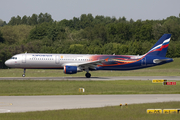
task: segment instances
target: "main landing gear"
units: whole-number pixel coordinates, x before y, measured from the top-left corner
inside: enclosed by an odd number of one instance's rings
[[[26,77],[25,76],[26,69],[24,69],[24,74],[22,74],[22,77]]]
[[[86,78],[90,78],[91,76],[92,75],[88,72],[85,74]]]
[[[86,78],[90,78],[91,76],[91,74],[89,72],[89,68],[85,68],[85,71],[88,73],[85,74]]]

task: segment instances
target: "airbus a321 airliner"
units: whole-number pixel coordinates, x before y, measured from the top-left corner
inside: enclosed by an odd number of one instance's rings
[[[26,69],[64,69],[64,73],[67,74],[74,74],[78,72],[84,71],[88,72],[84,75],[88,78],[92,77],[89,71],[94,70],[131,70],[144,68],[153,66],[160,65],[174,61],[172,60],[174,59],[165,57],[168,47],[170,40],[171,34],[164,34],[157,42],[146,54],[142,55],[99,55],[79,54],[54,54],[34,53],[26,53],[14,55],[13,57],[5,62],[6,66],[14,68],[20,68],[24,69],[24,74],[21,76],[25,77],[25,76]]]

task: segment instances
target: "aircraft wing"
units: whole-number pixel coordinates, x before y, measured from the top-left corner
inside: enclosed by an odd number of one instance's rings
[[[63,65],[76,66],[78,66],[82,69],[88,69],[86,68],[90,69],[94,69],[98,66],[96,65],[102,65],[102,63],[106,61],[105,59],[101,59],[101,60],[92,61],[88,62],[78,63],[68,63]]]
[[[107,60],[103,59],[100,59],[102,60],[98,60],[90,62],[85,63],[81,63],[77,66],[79,66],[85,69],[86,68],[96,69],[94,68],[98,66],[96,65],[103,65],[101,64]]]

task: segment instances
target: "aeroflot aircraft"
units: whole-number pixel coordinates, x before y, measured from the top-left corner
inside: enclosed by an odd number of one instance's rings
[[[88,78],[89,78],[91,77],[90,70],[131,70],[144,68],[163,64],[168,63],[173,61],[173,59],[169,58],[165,58],[166,54],[170,40],[171,34],[164,34],[157,42],[146,54],[138,56],[132,55],[99,55],[79,54],[53,54],[33,53],[26,53],[14,55],[13,57],[5,62],[6,66],[14,68],[23,68],[25,73],[21,76],[25,77],[26,68],[27,69],[64,69],[64,73],[67,74],[74,74],[78,72],[84,71],[88,72],[84,75]]]

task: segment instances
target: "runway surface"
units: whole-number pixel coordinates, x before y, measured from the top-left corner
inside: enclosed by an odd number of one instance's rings
[[[159,79],[174,80],[180,80],[180,76],[120,76],[118,77],[93,77],[89,78],[81,77],[0,77],[0,80],[146,80]]]
[[[36,111],[55,110],[64,109],[68,109],[87,108],[92,108],[108,106],[118,106],[118,105],[127,103],[128,104],[148,103],[160,102],[173,101],[180,101],[180,95],[178,94],[140,94],[136,95],[68,95],[48,96],[0,96],[0,113],[13,112],[19,112]]]

